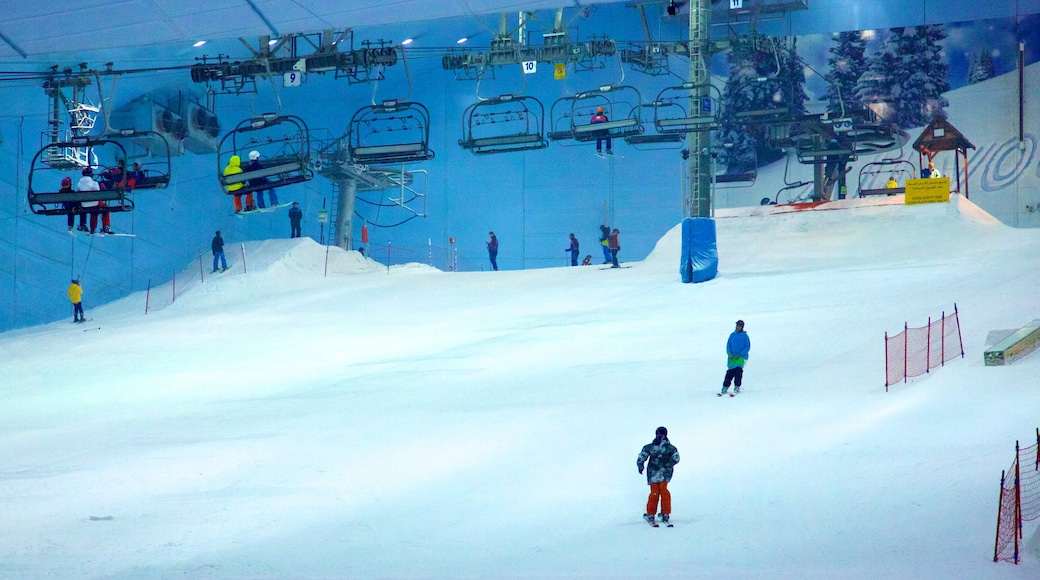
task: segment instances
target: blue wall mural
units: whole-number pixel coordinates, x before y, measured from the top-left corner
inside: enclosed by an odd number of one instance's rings
[[[682,143],[637,147],[615,139],[613,157],[595,155],[595,142],[553,141],[545,149],[477,156],[459,146],[467,131],[465,112],[471,105],[502,94],[524,94],[544,105],[547,129],[555,102],[606,85],[632,86],[644,104],[687,79],[688,63],[681,55],[667,55],[652,75],[610,57],[567,69],[561,79],[547,62],[528,75],[518,66],[494,67],[492,76],[470,81],[443,67],[445,54],[463,54],[454,40],[467,34],[475,52],[486,52],[498,22],[494,16],[354,30],[354,41],[416,38],[379,82],[353,82],[309,73],[299,87],[261,80],[253,93],[215,95],[212,105],[225,133],[242,120],[272,110],[305,120],[314,146],[343,135],[358,109],[387,99],[416,100],[430,111],[430,142],[435,158],[405,167],[426,172],[414,175],[413,188],[425,194],[402,209],[394,200],[413,196],[396,189],[360,192],[352,235],[357,247],[367,223],[369,256],[386,263],[427,262],[446,270],[454,249],[460,271],[487,270],[486,234],[493,229],[500,241],[500,269],[568,267],[568,234],[575,233],[585,254],[596,256],[600,224],[621,229],[622,260],[641,260],[663,234],[681,221],[683,190],[687,174]],[[241,242],[289,237],[288,215],[281,211],[239,217],[216,179],[221,164],[215,154],[187,151],[172,158],[172,181],[167,189],[135,192],[135,211],[112,215],[112,229],[137,237],[98,238],[67,233],[64,218],[32,215],[25,197],[32,158],[45,142],[48,101],[38,79],[18,80],[10,73],[0,87],[6,107],[0,127],[0,331],[65,318],[69,306],[64,294],[70,277],[82,276],[87,306],[95,306],[166,281],[207,254],[214,231],[221,230],[231,258]],[[1040,83],[1036,61],[1040,55],[1040,2],[998,2],[982,7],[970,2],[888,2],[832,2],[758,22],[756,31],[793,47],[793,63],[804,77],[804,108],[813,114],[827,111],[833,52],[840,32],[855,32],[867,60],[880,53],[899,28],[928,24],[941,33],[934,46],[946,80],[938,104],[947,118],[977,146],[969,155],[971,199],[1008,225],[1040,228],[1040,158],[1037,154],[1037,91],[1026,91],[1023,140],[1019,140],[1018,45],[1023,42],[1026,87]],[[206,84],[194,83],[185,69],[121,75],[99,78],[111,111],[133,111],[145,98],[171,107],[184,101],[207,105]],[[781,203],[808,199],[812,186],[785,188],[786,183],[812,180],[810,167],[793,162],[783,153],[759,159],[756,180],[716,184],[715,208],[757,205],[764,197]],[[598,7],[580,16],[567,11],[572,41],[611,37],[621,49],[645,45],[646,34],[634,9],[621,4]],[[330,180],[320,177],[279,190],[280,202],[299,201],[304,213],[303,236],[328,244],[329,224],[318,223],[319,209],[332,210],[337,195]],[[236,39],[184,53],[157,46],[148,63],[189,65],[203,54],[249,55]],[[654,41],[674,42],[686,39],[686,18],[651,11],[649,29]],[[85,60],[99,69],[109,60],[119,69],[148,68],[117,52],[66,56],[59,66],[73,66]],[[722,51],[712,59],[713,82],[723,91],[730,68],[730,54]],[[552,13],[544,13],[530,24],[534,45],[551,26]],[[47,71],[52,63],[0,63],[1,71]],[[712,27],[713,38],[748,34],[748,24]],[[873,158],[865,157],[851,165],[849,194],[854,196],[860,169]],[[917,165],[917,155],[908,148],[878,156],[897,155]],[[948,175],[953,157],[937,157],[937,165]],[[902,125],[910,143],[922,128]],[[97,82],[85,91],[98,103]]]

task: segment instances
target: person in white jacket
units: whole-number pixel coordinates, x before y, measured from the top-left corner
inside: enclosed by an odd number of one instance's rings
[[[106,207],[105,201],[84,201],[80,203],[86,209],[90,215],[90,234],[96,233],[99,212],[102,216],[102,233],[107,234],[113,233],[110,227],[110,212],[96,209]],[[77,191],[101,191],[100,184],[93,177],[93,172],[91,168],[87,167],[82,170],[82,176],[77,185]]]

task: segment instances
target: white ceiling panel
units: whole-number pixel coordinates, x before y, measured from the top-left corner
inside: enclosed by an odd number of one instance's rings
[[[7,2],[0,14],[0,61],[11,64],[26,60],[39,62],[62,55],[83,54],[98,50],[131,49],[159,45],[190,45],[198,40],[210,41],[272,34],[272,28],[280,34],[350,28],[524,11],[549,10],[562,6],[573,12],[579,4],[573,0],[254,0],[189,0],[178,2],[161,2],[157,0],[32,0],[20,2]],[[618,0],[583,0],[580,5],[613,3]]]

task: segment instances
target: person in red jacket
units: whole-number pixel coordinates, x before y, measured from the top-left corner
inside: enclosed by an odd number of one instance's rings
[[[490,262],[494,271],[498,271],[497,261],[498,245],[498,241],[493,231],[489,232],[490,240],[487,244]]]
[[[571,266],[578,266],[579,243],[574,234],[570,232],[569,237],[569,247],[565,248],[565,252],[570,252],[571,256]]]
[[[620,249],[619,236],[619,231],[616,227],[608,237],[608,245],[611,256],[612,268],[620,268],[617,258],[617,255]]]
[[[603,153],[603,145],[605,141],[605,154],[612,154],[612,141],[607,130],[602,131],[603,137],[597,138],[596,145],[597,154]],[[604,111],[603,107],[599,106],[589,122],[592,124],[599,124],[608,122],[609,120]]]

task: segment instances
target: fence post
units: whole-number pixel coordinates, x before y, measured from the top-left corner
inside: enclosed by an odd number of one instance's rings
[[[1002,470],[1000,489],[1000,496],[998,502],[997,528],[993,562],[998,562],[999,550],[1000,529],[1001,519],[1003,509],[1004,487],[1006,480],[1006,472]]]
[[[890,363],[889,357],[888,346],[889,341],[886,330],[885,335],[885,362],[886,360],[885,369],[885,383],[886,393],[889,391],[888,386],[889,388],[888,374]]]
[[[957,324],[958,336],[958,340],[960,345],[961,353],[960,353],[963,359],[965,355],[963,347],[963,341],[960,328],[959,321],[959,315],[956,303],[954,305],[954,310],[955,320]]]
[[[1016,440],[1015,480],[1015,523],[1018,531],[1013,530],[1014,538],[1014,561],[1017,566],[1019,560],[1019,540],[1022,536],[1023,530],[1021,508],[1021,501],[1020,456],[1020,450],[1019,441]]]
[[[171,305],[174,301],[175,303],[176,293],[176,270],[173,274],[171,281],[172,283],[172,288]]]
[[[907,371],[908,349],[908,324],[906,321],[904,324],[904,358],[903,371],[904,385],[907,381]]]
[[[390,273],[390,269],[391,251],[392,242],[388,242],[387,247],[387,255],[388,253],[387,262],[387,266],[388,274]]]
[[[329,254],[329,246],[326,246],[326,252],[324,270],[324,276],[327,277],[328,266]]]
[[[202,250],[199,250],[199,258],[200,278],[200,282],[204,282],[204,269],[203,265],[202,256],[203,255]]]
[[[930,372],[930,351],[931,319],[930,315],[928,319],[928,324],[926,334],[926,374]]]
[[[148,279],[147,287],[146,292],[146,299],[145,314],[147,315],[149,309],[150,287],[150,279]]]
[[[244,249],[244,243],[240,244],[242,258],[243,266],[243,273],[247,273],[246,262],[246,257]]]
[[[945,360],[945,311],[943,311],[942,314],[941,330],[942,334],[941,339],[941,366],[944,366]]]

